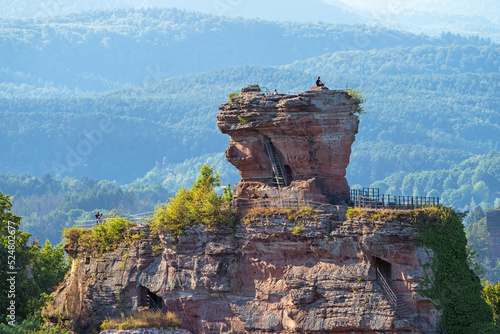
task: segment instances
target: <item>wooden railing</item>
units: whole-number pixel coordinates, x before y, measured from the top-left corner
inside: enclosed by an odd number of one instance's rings
[[[386,194],[380,195],[378,188],[364,188],[360,189],[351,189],[350,194],[350,199],[351,205],[357,208],[366,208],[381,209],[385,208],[394,209],[413,209],[431,206],[439,206],[440,204],[439,197],[404,196],[398,196]]]

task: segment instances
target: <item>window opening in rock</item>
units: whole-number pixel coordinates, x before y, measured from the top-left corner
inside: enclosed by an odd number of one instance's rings
[[[86,257],[85,264],[90,264],[90,257]]]

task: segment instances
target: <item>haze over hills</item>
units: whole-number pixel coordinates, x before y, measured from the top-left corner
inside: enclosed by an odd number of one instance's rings
[[[206,71],[219,67],[246,65],[272,66],[285,64],[341,50],[368,50],[399,46],[470,44],[487,45],[486,41],[479,39],[467,39],[456,36],[446,36],[438,38],[416,35],[378,27],[337,25],[329,24],[285,23],[217,17],[198,13],[164,9],[116,10],[108,12],[89,12],[44,20],[30,20],[0,19],[0,47],[5,54],[0,59],[0,97],[44,97],[85,95],[91,92],[101,92],[139,84],[145,84],[171,77]]]
[[[432,227],[425,236],[443,252],[437,258],[439,263],[459,263],[462,269],[453,277],[471,277],[479,298],[480,284],[474,273],[491,282],[500,282],[500,263],[491,247],[485,212],[500,207],[500,10],[498,0],[361,0],[357,2],[346,0],[130,0],[114,1],[92,0],[0,0],[0,201],[4,238],[3,253],[15,253],[23,288],[17,293],[16,321],[30,315],[19,327],[0,323],[0,332],[11,334],[26,331],[60,333],[57,327],[45,328],[40,309],[68,269],[64,253],[87,251],[108,252],[115,241],[126,239],[110,263],[110,282],[130,264],[122,250],[133,252],[134,240],[147,236],[131,223],[140,218],[165,232],[181,233],[186,225],[233,226],[232,206],[221,205],[232,197],[226,186],[241,181],[237,169],[225,160],[229,137],[220,133],[216,123],[219,106],[248,84],[259,84],[265,93],[275,89],[281,94],[295,94],[310,89],[319,75],[331,90],[357,89],[365,100],[346,175],[350,188],[374,187],[384,194],[440,198],[440,203],[453,208],[431,208],[430,225],[416,217],[409,231]],[[310,215],[311,208],[286,211],[289,221],[277,237],[286,242],[304,232],[303,214]],[[188,239],[182,238],[154,238],[150,254],[178,254],[177,241]],[[367,215],[368,221],[381,218],[374,226],[396,219],[391,237],[401,234],[401,210]],[[470,313],[470,298],[459,292],[463,304],[450,306],[461,315],[454,318],[459,329],[465,315],[475,319],[489,312]],[[434,291],[466,291],[471,287],[448,277]],[[336,244],[326,237],[333,225],[323,213],[317,242]],[[331,146],[331,162],[317,163],[319,177],[329,175],[339,156]],[[351,220],[345,226],[364,241],[366,223]],[[299,308],[309,302],[310,290],[300,289]],[[450,240],[460,245],[460,262],[451,247],[443,247]],[[328,190],[345,189],[345,200],[349,190],[341,176],[342,184],[328,185]],[[297,159],[315,164],[311,152],[303,151]],[[86,252],[83,271],[97,259]],[[123,285],[114,285],[118,302],[121,306]],[[295,122],[296,108],[284,117],[277,117]],[[346,279],[359,286],[361,277],[350,275]],[[179,224],[163,224],[174,216],[182,219]],[[96,212],[108,220],[103,224],[96,223]],[[232,114],[230,123],[247,121]],[[210,165],[220,174],[222,185],[212,173]],[[227,240],[233,248],[235,235],[228,233]],[[18,244],[12,250],[11,241],[13,231]],[[377,309],[372,324],[381,324]],[[89,286],[103,279],[100,271]],[[278,241],[275,233],[262,242]],[[344,92],[324,94],[342,96],[352,103]],[[130,292],[136,296],[136,283],[133,279]],[[34,278],[24,280],[30,267]],[[285,192],[277,191],[279,199],[287,198]],[[64,238],[73,244],[63,249]],[[353,300],[357,303],[359,291],[356,287]],[[101,290],[106,299],[111,296],[108,290]],[[384,261],[387,247],[380,247]],[[60,300],[64,310],[67,296]],[[251,121],[256,109],[249,109]],[[459,212],[468,212],[465,221]],[[310,257],[309,245],[303,254]],[[292,177],[299,172],[292,166]],[[226,230],[213,235],[218,239]],[[259,153],[251,151],[255,161]],[[367,268],[364,256],[361,268]]]
[[[3,10],[0,17],[29,18],[42,18],[65,15],[93,10],[156,8],[176,8],[216,15],[261,19],[275,21],[315,22],[359,24],[386,26],[394,29],[410,31],[414,33],[424,33],[437,36],[443,32],[452,32],[467,35],[479,35],[500,43],[500,6],[497,0],[446,0],[442,1],[426,0],[409,1],[397,0],[390,1],[364,0],[354,2],[346,0],[260,0],[249,1],[237,0],[214,0],[210,1],[198,0],[183,1],[177,0],[162,1],[158,0],[141,0],[108,1],[96,0],[82,1],[74,0],[62,2],[50,1],[35,1],[19,0],[9,1],[1,0]]]
[[[484,207],[497,204],[500,174],[494,167],[499,149],[500,46],[478,37],[463,37],[447,33],[436,38],[372,26],[269,22],[260,20],[221,17],[170,9],[112,10],[114,11],[86,12],[47,19],[2,19],[0,41],[5,57],[0,58],[0,148],[8,158],[0,161],[0,173],[13,173],[21,176],[7,175],[1,189],[23,188],[15,202],[18,208],[31,208],[25,221],[32,231],[40,231],[40,221],[52,223],[51,239],[58,235],[58,226],[69,226],[77,217],[87,217],[95,202],[91,197],[93,191],[108,194],[100,197],[109,207],[150,209],[156,200],[176,191],[177,186],[189,186],[194,180],[201,162],[216,165],[224,181],[234,184],[238,179],[235,169],[225,162],[223,154],[228,138],[220,134],[214,123],[218,106],[228,99],[228,94],[254,83],[280,92],[300,92],[309,89],[318,74],[331,89],[344,89],[346,86],[363,88],[368,113],[362,116],[347,176],[351,185],[376,186],[395,194],[442,196],[445,203],[463,209],[469,208],[473,199]],[[52,176],[115,180],[128,190],[120,194],[119,187],[108,182],[86,181],[85,199],[63,201],[60,199],[83,187],[72,179],[53,189],[67,189],[44,199],[40,190],[30,199],[28,189],[52,189],[48,174],[39,179],[20,174],[26,172],[39,177],[49,172]],[[57,215],[31,209],[50,199],[50,208],[59,210]],[[136,198],[147,193],[148,201]],[[69,207],[81,210],[67,213]]]

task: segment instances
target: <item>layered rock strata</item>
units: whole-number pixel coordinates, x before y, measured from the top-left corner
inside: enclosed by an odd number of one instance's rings
[[[175,312],[183,321],[183,328],[196,333],[421,333],[426,326],[435,322],[435,310],[431,301],[422,298],[416,293],[417,283],[424,274],[422,267],[430,255],[425,249],[412,241],[418,231],[409,225],[396,222],[384,223],[340,220],[333,214],[312,213],[306,217],[287,218],[286,213],[265,217],[249,217],[235,229],[212,229],[198,226],[188,229],[181,236],[163,235],[158,238],[149,235],[149,225],[140,225],[135,228],[144,235],[144,239],[124,243],[114,251],[100,255],[83,253],[78,249],[74,250],[77,258],[63,284],[53,295],[55,299],[43,313],[54,322],[70,319],[78,333],[89,333],[106,318],[134,311],[147,305],[148,298],[153,298],[163,309]],[[408,314],[401,316],[391,304],[378,279],[376,267],[381,261],[390,267],[388,279],[409,310]]]
[[[242,89],[241,95],[220,106],[217,124],[222,133],[230,135],[230,144],[226,151],[227,160],[239,170],[241,180],[235,187],[234,192],[237,206],[264,199],[291,199],[301,201],[313,201],[341,205],[349,200],[349,188],[345,176],[351,152],[351,147],[358,129],[358,118],[355,114],[359,101],[344,91],[319,88],[292,95],[267,95],[261,92],[259,86],[253,85]],[[268,147],[269,142],[281,161],[285,179],[280,187],[273,169]]]

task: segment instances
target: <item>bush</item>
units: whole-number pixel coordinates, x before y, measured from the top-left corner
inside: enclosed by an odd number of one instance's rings
[[[291,230],[292,235],[298,235],[302,233],[305,229],[303,225],[296,225],[298,226],[294,226]]]
[[[151,311],[146,311],[140,312],[127,316],[122,315],[121,318],[111,319],[105,320],[100,327],[103,330],[119,328],[117,329],[148,328],[164,328],[164,329],[180,327],[182,323],[181,319],[174,313],[169,311],[165,314],[160,311]]]
[[[164,204],[157,207],[153,216],[152,231],[158,233],[162,232],[178,234],[182,234],[185,227],[196,225],[203,225],[211,227],[216,226],[232,226],[235,220],[234,213],[224,203],[233,196],[229,191],[225,191],[221,196],[215,192],[215,187],[221,186],[220,177],[218,173],[214,175],[213,167],[206,165],[202,165],[200,172],[200,176],[191,189],[180,188],[176,196],[170,199],[169,203]]]
[[[128,237],[128,231],[133,224],[129,221],[121,217],[116,217],[108,218],[105,222],[90,229],[74,227],[63,230],[63,234],[65,245],[64,249],[70,256],[75,257],[76,253],[81,250],[89,252],[97,252],[102,253],[105,251],[111,251],[121,242]]]
[[[366,98],[363,97],[363,90],[360,91],[359,89],[355,88],[350,88],[346,87],[346,90],[349,95],[354,98],[360,101],[357,109],[355,112],[357,114],[364,114],[367,112],[365,111],[366,109],[361,105],[366,102]]]
[[[229,93],[229,98],[230,102],[234,102],[234,100],[238,98],[240,95],[240,93],[236,92],[232,92],[234,93]]]

